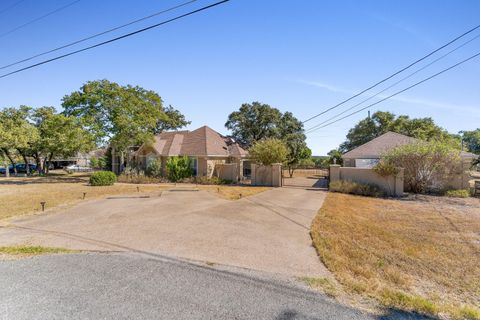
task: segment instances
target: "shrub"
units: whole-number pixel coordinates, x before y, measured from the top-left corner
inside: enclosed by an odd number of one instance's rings
[[[90,178],[90,185],[95,186],[108,186],[112,185],[116,182],[117,178],[116,176],[113,172],[109,171],[100,171],[93,173]]]
[[[201,176],[199,177],[195,177],[194,182],[195,183],[205,185],[219,185],[232,184],[233,182],[234,181],[218,178],[220,177],[213,176],[210,178],[205,176]]]
[[[455,175],[461,174],[461,168],[460,151],[453,148],[447,144],[440,142],[435,141],[431,142],[422,142],[399,146],[387,153],[382,160],[392,166],[404,168],[404,179],[407,189],[415,193],[423,193],[441,190],[444,184]]]
[[[259,164],[267,166],[276,163],[283,163],[287,159],[288,151],[287,147],[284,142],[278,139],[272,138],[271,139],[267,139],[256,142],[249,150],[249,154],[252,159]]]
[[[377,197],[384,197],[385,193],[382,189],[375,185],[369,184],[363,184],[350,181],[341,180],[337,181],[329,183],[329,190],[333,192],[345,193],[350,194],[366,196]]]
[[[193,175],[193,171],[191,167],[191,159],[186,156],[181,157],[175,156],[169,158],[166,164],[167,170],[167,176],[170,181],[175,182],[179,181],[183,179],[191,177]]]
[[[160,177],[163,175],[162,170],[162,163],[160,159],[155,159],[149,163],[146,170],[146,174],[147,176],[156,177]]]
[[[373,171],[379,175],[383,177],[395,176],[401,171],[396,166],[389,162],[383,161],[381,161],[373,167]]]
[[[462,198],[466,198],[470,197],[470,191],[465,189],[460,189],[456,190],[449,190],[445,192],[445,196],[450,197]]]
[[[148,184],[166,182],[166,178],[159,177],[147,176],[143,170],[141,170],[127,166],[124,170],[124,171],[117,179],[118,182],[138,184]]]

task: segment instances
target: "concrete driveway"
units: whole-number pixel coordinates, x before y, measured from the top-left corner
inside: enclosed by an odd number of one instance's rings
[[[8,227],[0,228],[0,245],[23,244],[30,244],[86,250],[145,252],[271,272],[292,276],[327,276],[328,272],[321,263],[312,244],[309,234],[309,228],[312,220],[321,206],[325,196],[323,191],[305,188],[278,188],[236,201],[223,200],[203,191],[165,191],[161,194],[151,194],[149,198],[131,197],[113,197],[106,199],[86,202],[65,211],[41,216],[29,216],[11,221]]]

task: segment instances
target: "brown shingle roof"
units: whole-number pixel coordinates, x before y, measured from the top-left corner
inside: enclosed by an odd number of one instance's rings
[[[388,132],[375,138],[368,142],[342,155],[343,158],[360,159],[376,159],[381,158],[382,155],[387,152],[398,146],[403,145],[414,143],[419,141],[419,140],[405,135],[393,132]]]
[[[180,155],[195,156],[230,156],[237,157],[246,156],[248,153],[237,143],[231,139],[220,134],[207,126],[204,126],[193,131],[186,131],[164,132],[155,136],[155,140],[152,146],[159,155],[166,156]]]

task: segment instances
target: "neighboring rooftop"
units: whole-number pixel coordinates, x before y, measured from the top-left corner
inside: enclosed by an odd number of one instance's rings
[[[378,137],[377,137],[362,145],[350,151],[343,154],[342,157],[349,159],[376,159],[381,158],[382,155],[398,146],[414,143],[421,140],[401,134],[390,131]],[[474,159],[478,158],[478,155],[465,151],[461,151],[460,156],[465,159]]]
[[[342,155],[343,158],[361,159],[376,159],[381,158],[382,155],[396,147],[402,145],[410,144],[419,141],[418,139],[414,138],[401,134],[390,131],[378,137],[377,137],[362,145]]]
[[[224,136],[207,126],[204,126],[192,131],[176,131],[164,132],[155,136],[152,146],[157,153],[162,156],[174,156],[178,155],[195,156],[224,156],[241,157],[249,154],[242,147],[231,138]]]

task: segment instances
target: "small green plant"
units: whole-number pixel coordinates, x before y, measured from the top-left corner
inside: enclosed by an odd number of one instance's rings
[[[363,184],[355,182],[343,180],[338,180],[340,181],[335,181],[330,183],[329,188],[330,191],[335,192],[350,194],[366,196],[377,197],[384,197],[385,193],[382,189],[375,185],[369,184]]]
[[[115,174],[113,172],[109,171],[100,171],[93,173],[90,178],[90,185],[95,186],[110,186],[112,185],[116,182],[117,178]]]
[[[191,159],[186,156],[181,157],[175,156],[169,158],[166,164],[167,172],[167,176],[170,181],[175,182],[191,177],[193,174],[193,170],[191,164]]]
[[[194,182],[195,183],[203,185],[221,185],[232,184],[233,182],[234,181],[218,178],[220,177],[213,176],[210,178],[205,176],[201,176],[199,177],[195,177]]]
[[[471,195],[469,190],[463,189],[459,189],[455,190],[449,190],[445,192],[445,196],[450,197],[463,198],[467,198]]]
[[[146,175],[152,177],[160,177],[163,175],[162,168],[162,163],[160,159],[155,159],[151,161],[150,161],[147,167],[146,171]]]

